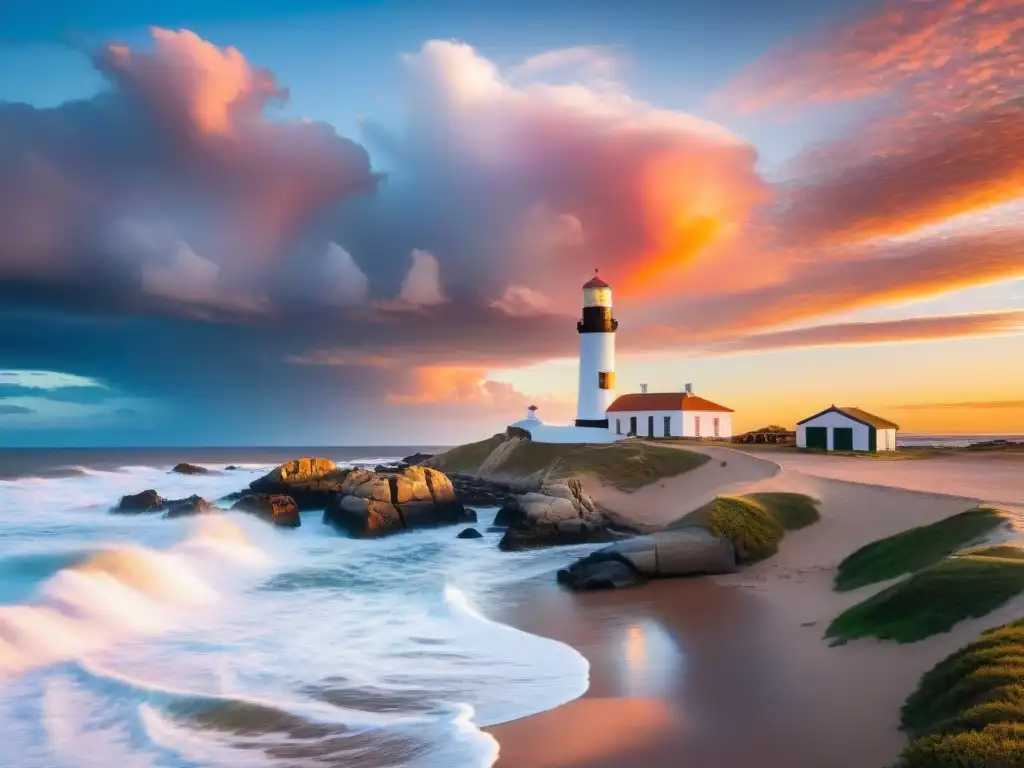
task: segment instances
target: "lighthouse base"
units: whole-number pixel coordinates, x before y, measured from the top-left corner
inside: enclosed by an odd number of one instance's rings
[[[607,418],[605,419],[594,420],[582,419],[576,419],[574,423],[576,427],[582,427],[606,429],[609,429],[609,422]]]

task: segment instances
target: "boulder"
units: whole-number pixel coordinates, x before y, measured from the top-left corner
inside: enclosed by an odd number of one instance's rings
[[[229,465],[224,468],[226,472],[227,471],[234,471],[239,470],[242,468],[236,465]]]
[[[408,530],[464,522],[476,522],[475,511],[466,508],[456,495],[449,479],[440,471],[416,466],[408,466],[397,472],[379,473],[364,469],[353,469],[347,474],[338,491],[331,498],[324,512],[323,521],[355,537],[371,537]]]
[[[714,536],[703,528],[691,527],[676,530],[664,531],[615,543],[591,554],[558,573],[558,581],[575,589],[590,589],[609,586],[632,586],[621,568],[610,566],[610,561],[627,565],[640,580],[668,577],[734,573],[737,569],[735,553],[732,543],[727,539]],[[620,583],[615,583],[615,573]]]
[[[517,496],[514,503],[499,510],[499,517],[508,527],[499,544],[500,549],[508,551],[547,546],[588,543],[614,540],[618,535],[609,528],[607,519],[584,491],[578,479],[571,479],[567,481],[544,486],[540,491]]]
[[[169,471],[173,473],[191,475],[196,475],[209,474],[209,470],[204,467],[187,463],[179,463]]]
[[[339,469],[331,460],[319,458],[302,458],[287,462],[279,466],[266,475],[250,483],[249,488],[251,492],[272,495],[286,495],[291,497],[301,509],[324,509],[343,488],[345,482],[350,475],[356,472],[368,472],[364,470]]]
[[[161,496],[154,489],[149,489],[135,494],[123,496],[114,511],[120,513],[130,514],[135,513],[156,512],[164,509],[165,503]]]
[[[514,500],[517,492],[512,486],[503,483],[465,476],[453,475],[450,479],[456,494],[464,504],[480,507],[499,507]],[[521,488],[518,492],[522,492]]]
[[[429,454],[417,452],[409,456],[407,456],[401,459],[401,463],[407,465],[412,465],[421,464],[429,459],[433,458],[434,454]]]
[[[482,539],[483,535],[476,529],[471,527],[465,529],[458,534],[456,538],[463,539]]]
[[[595,553],[566,569],[558,570],[557,581],[575,590],[581,591],[633,587],[646,583],[646,578],[626,559],[613,553],[603,554]]]
[[[200,514],[207,514],[220,511],[220,509],[198,495],[193,495],[185,499],[175,500],[166,502],[166,510],[164,517],[169,519]]]
[[[292,497],[286,495],[248,494],[239,499],[231,508],[232,511],[242,511],[256,516],[279,527],[299,527],[301,523],[298,506]]]

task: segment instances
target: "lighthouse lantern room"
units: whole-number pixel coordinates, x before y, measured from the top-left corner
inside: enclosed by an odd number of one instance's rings
[[[576,426],[608,429],[607,409],[615,399],[615,333],[619,323],[613,316],[611,287],[599,277],[596,268],[594,277],[583,285],[583,301],[582,318],[577,324],[580,343],[578,396]]]

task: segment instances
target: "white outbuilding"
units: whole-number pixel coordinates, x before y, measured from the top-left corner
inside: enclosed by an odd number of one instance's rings
[[[641,437],[684,437],[714,439],[729,439],[732,435],[732,418],[733,410],[698,396],[689,391],[670,393],[649,393],[642,391],[618,396],[607,409],[609,431],[618,436],[632,434]]]
[[[832,405],[827,409],[798,422],[796,432],[797,447],[833,451],[863,451],[868,452],[896,450],[896,435],[899,428],[897,424],[856,407],[839,407]]]

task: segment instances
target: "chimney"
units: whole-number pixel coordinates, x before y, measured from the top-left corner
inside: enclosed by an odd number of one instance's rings
[[[686,383],[685,386],[685,393],[688,394],[692,394],[692,383]]]
[[[645,383],[640,385],[641,391],[641,393],[647,393],[647,386],[649,386]]]

